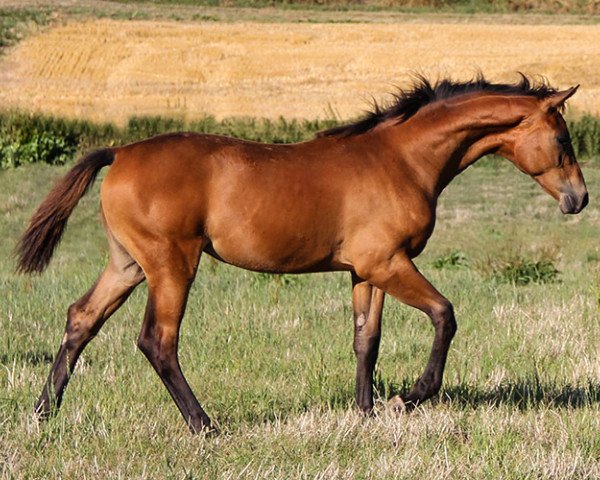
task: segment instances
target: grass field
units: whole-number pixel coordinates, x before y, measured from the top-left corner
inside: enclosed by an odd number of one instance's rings
[[[63,333],[66,307],[92,284],[106,258],[106,245],[98,222],[98,185],[80,204],[50,269],[40,278],[16,277],[7,258],[33,209],[65,167],[34,165],[0,173],[0,225],[5,238],[0,246],[2,299],[0,310],[0,466],[3,478],[432,478],[506,478],[591,479],[600,477],[600,363],[598,357],[600,282],[600,250],[597,239],[600,217],[594,194],[600,186],[600,169],[585,168],[593,203],[580,215],[565,217],[537,185],[506,164],[489,160],[460,176],[442,196],[437,229],[417,264],[455,305],[460,329],[451,349],[444,387],[438,398],[409,415],[395,416],[384,408],[384,399],[408,387],[424,367],[432,338],[430,323],[420,314],[389,299],[386,308],[380,361],[377,373],[379,417],[366,420],[353,410],[353,354],[351,344],[350,278],[346,273],[279,277],[249,273],[203,258],[182,332],[181,362],[192,386],[224,433],[214,438],[190,437],[168,394],[135,345],[146,297],[142,285],[88,348],[67,391],[60,416],[38,426],[31,412]],[[537,261],[557,267],[559,275],[536,276],[531,270]],[[525,286],[509,282],[506,267],[521,268]]]
[[[584,169],[592,203],[579,216],[565,216],[534,182],[503,161],[488,158],[458,177],[440,198],[437,228],[417,266],[455,305],[459,329],[449,355],[444,385],[438,397],[409,414],[396,415],[385,408],[386,399],[407,389],[424,369],[434,333],[425,316],[388,298],[385,308],[382,345],[376,377],[377,417],[366,419],[354,410],[354,367],[349,274],[275,276],[245,272],[203,257],[182,330],[180,358],[186,376],[210,416],[220,425],[220,436],[191,437],[165,388],[135,345],[147,296],[142,284],[84,352],[66,394],[60,415],[39,425],[32,412],[63,334],[67,307],[91,286],[108,258],[98,213],[100,180],[78,206],[49,269],[42,277],[16,277],[11,253],[33,210],[68,166],[30,165],[0,171],[0,427],[0,478],[333,479],[600,479],[600,210],[596,198],[600,183],[598,155]],[[573,102],[576,111],[600,111],[597,16],[491,16],[419,15],[395,11],[334,11],[314,5],[310,10],[194,7],[191,0],[169,3],[25,0],[0,0],[0,7],[28,7],[28,12],[0,14],[0,44],[9,46],[0,59],[1,103],[81,117],[123,121],[135,113],[193,116],[259,115],[270,118],[353,116],[366,106],[367,94],[384,95],[394,82],[403,83],[416,58],[426,73],[471,74],[477,65],[496,80],[513,80],[516,69],[545,74],[559,86],[583,83]],[[53,124],[58,133],[86,130],[85,140],[135,135],[135,124],[122,132],[110,125],[65,127],[51,120],[6,115],[2,119],[0,147],[15,149],[32,125]],[[290,140],[318,125],[241,121],[221,124],[212,119],[212,127],[232,133]],[[48,148],[37,129],[22,151]],[[140,132],[153,128],[139,120]],[[79,145],[68,143],[67,155]]]

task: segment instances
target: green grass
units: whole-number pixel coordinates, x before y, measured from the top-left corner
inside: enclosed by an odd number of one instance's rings
[[[198,397],[224,433],[212,438],[192,438],[156,374],[135,346],[146,298],[144,285],[139,287],[83,354],[58,416],[39,426],[31,412],[63,334],[66,308],[92,284],[106,260],[107,249],[98,218],[98,183],[76,209],[63,242],[45,275],[31,278],[15,276],[9,255],[33,210],[67,167],[38,164],[0,172],[0,259],[0,469],[2,478],[419,478],[588,479],[600,477],[600,361],[598,355],[600,288],[599,206],[600,171],[592,165],[584,171],[591,195],[591,205],[579,216],[561,216],[557,204],[532,181],[505,162],[489,161],[460,175],[440,198],[437,229],[417,265],[455,305],[459,329],[450,351],[443,389],[438,398],[409,415],[395,416],[384,408],[386,398],[407,388],[424,368],[433,336],[430,324],[421,314],[389,298],[386,304],[380,359],[376,376],[378,417],[366,419],[353,410],[354,366],[348,273],[280,277],[250,273],[203,258],[184,321],[180,351],[182,367]],[[549,283],[498,282],[484,267],[492,259],[550,260],[560,273]]]
[[[499,1],[469,0],[307,0],[128,0],[97,2],[86,0],[71,0],[67,2],[58,2],[51,0],[28,0],[24,5],[17,0],[7,0],[4,8],[0,9],[0,39],[9,38],[7,45],[11,45],[28,33],[37,29],[40,25],[53,24],[69,21],[85,21],[98,18],[109,18],[121,20],[156,20],[198,22],[259,22],[362,23],[419,22],[553,24],[597,24],[600,20],[600,8],[597,2],[587,2],[583,0],[562,0],[558,3],[547,0],[503,0]]]
[[[512,13],[516,12],[565,13],[575,14],[580,13],[600,13],[600,7],[593,2],[582,0],[566,0],[559,2],[548,0],[499,0],[494,1],[484,0],[114,0],[120,3],[137,4],[181,5],[211,7],[242,7],[257,8],[274,7],[286,9],[307,9],[353,11],[399,11],[425,13],[432,12],[448,12],[465,14],[482,13]]]

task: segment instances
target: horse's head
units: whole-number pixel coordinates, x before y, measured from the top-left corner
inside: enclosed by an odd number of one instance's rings
[[[561,114],[565,101],[575,93],[578,87],[573,87],[537,101],[536,107],[508,134],[508,140],[498,153],[508,158],[520,169],[534,178],[546,192],[558,201],[561,211],[566,214],[578,213],[588,204],[588,194],[584,179],[575,156],[567,126]]]

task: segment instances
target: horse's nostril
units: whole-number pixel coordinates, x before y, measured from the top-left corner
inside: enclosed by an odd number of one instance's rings
[[[584,208],[588,205],[589,199],[589,195],[587,191],[586,191],[581,200],[580,210]]]

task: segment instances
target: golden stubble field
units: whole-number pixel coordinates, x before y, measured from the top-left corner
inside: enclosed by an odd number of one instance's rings
[[[419,72],[431,77],[448,76],[458,79],[470,79],[479,69],[494,81],[513,81],[517,79],[516,71],[547,77],[553,85],[563,88],[581,83],[581,90],[570,103],[574,112],[600,113],[600,25],[535,25],[395,23],[385,24],[220,23],[96,20],[56,26],[32,36],[4,55],[0,63],[0,101],[5,109],[15,107],[73,117],[123,122],[132,115],[184,116],[189,119],[209,114],[219,117],[240,116],[303,118],[354,117],[369,107],[371,97],[380,100],[397,86],[407,86],[412,72]]]

